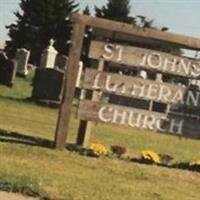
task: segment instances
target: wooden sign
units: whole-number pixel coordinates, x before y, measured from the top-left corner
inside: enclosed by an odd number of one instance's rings
[[[85,73],[83,87],[84,89],[95,90],[99,90],[108,93],[117,95],[154,101],[169,104],[177,105],[177,104],[186,106],[191,107],[200,107],[200,90],[190,90],[185,87],[167,83],[162,83],[150,80],[145,80],[140,78],[128,76],[121,75],[114,73],[108,73],[91,69],[87,69]]]
[[[153,112],[148,111],[139,109],[116,105],[102,103],[85,100],[81,101],[78,115],[80,119],[85,120],[98,122],[105,123],[109,123],[128,127],[132,128],[136,128],[152,130],[161,132],[165,133],[169,133],[177,135],[186,137],[190,137],[198,139],[200,138],[200,126],[199,121],[190,118],[177,116],[172,114],[168,115],[163,113]]]
[[[86,25],[91,27],[98,28],[109,31],[112,33],[123,33],[128,34],[128,35],[133,37],[137,36],[146,39],[151,40],[168,42],[170,44],[175,44],[181,48],[191,49],[196,50],[200,50],[200,39],[184,35],[174,33],[166,32],[154,29],[142,28],[132,25],[134,24],[129,24],[111,20],[100,18],[95,18],[90,16],[77,14],[73,14],[75,15],[73,17],[75,21],[78,21]]]
[[[126,43],[110,43],[103,41],[92,41],[88,57],[99,62],[98,71],[87,69],[85,75],[82,88],[86,90],[86,96],[88,100],[82,100],[78,111],[80,122],[78,131],[77,144],[86,147],[89,141],[91,125],[91,121],[114,124],[134,128],[142,128],[161,132],[170,133],[181,136],[196,138],[200,139],[200,127],[198,119],[200,117],[187,116],[180,114],[151,112],[146,110],[129,107],[103,103],[99,102],[96,93],[99,91],[121,96],[159,102],[172,105],[180,105],[184,107],[191,107],[198,110],[200,106],[200,91],[168,83],[161,83],[149,80],[143,80],[137,77],[125,76],[121,76],[117,74],[103,72],[105,62],[111,62],[125,68],[135,68],[181,76],[187,78],[198,79],[200,76],[200,61],[162,52],[133,46],[128,46],[131,37],[136,37],[142,40],[148,41],[152,44],[157,42],[187,49],[200,50],[200,40],[196,38],[150,29],[143,29],[132,25],[114,21],[82,15],[73,14],[74,27],[72,41],[69,57],[65,73],[64,87],[61,106],[59,112],[55,138],[55,147],[58,149],[64,149],[66,140],[69,133],[70,116],[78,71],[78,65],[82,50],[85,31],[86,26],[110,32],[110,35],[128,35]],[[98,40],[106,37],[102,35]],[[89,89],[92,93],[88,93]],[[108,37],[111,39],[117,39]]]
[[[126,65],[126,67],[130,66],[134,67],[138,67],[142,69],[152,70],[172,74],[186,77],[197,78],[200,76],[200,61],[195,60],[173,55],[170,54],[148,49],[129,46],[118,44],[107,43],[103,42],[93,41],[91,44],[90,50],[89,57],[95,59],[99,59],[103,58],[107,61]]]

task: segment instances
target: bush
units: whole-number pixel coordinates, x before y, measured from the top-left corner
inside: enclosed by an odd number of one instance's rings
[[[88,151],[89,155],[93,156],[92,155],[99,157],[100,156],[107,156],[109,153],[108,149],[104,146],[105,145],[99,144],[94,143],[90,145],[88,150],[90,151]]]
[[[112,147],[111,145],[111,150],[113,154],[114,154],[118,157],[120,158],[122,155],[126,153],[126,148],[122,146],[118,145],[113,145]]]
[[[147,163],[153,163],[160,164],[161,163],[160,158],[158,154],[152,151],[148,150],[141,151],[143,152],[141,154],[142,160],[143,161]]]
[[[171,156],[167,154],[159,154],[160,159],[161,163],[165,165],[169,165],[170,163],[174,158]]]

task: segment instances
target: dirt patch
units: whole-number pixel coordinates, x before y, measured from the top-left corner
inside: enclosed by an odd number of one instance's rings
[[[40,200],[36,198],[34,198],[23,196],[19,194],[12,193],[2,192],[0,190],[0,200]]]

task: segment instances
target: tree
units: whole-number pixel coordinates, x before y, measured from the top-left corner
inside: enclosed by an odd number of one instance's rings
[[[91,14],[90,11],[89,6],[86,6],[84,10],[83,9],[83,14],[86,15],[90,15]]]
[[[149,19],[146,17],[142,15],[138,15],[137,17],[136,15],[136,26],[138,26],[142,28],[155,28],[153,26],[154,20],[153,19]]]
[[[108,0],[107,4],[106,5],[101,7],[102,8],[95,7],[96,16],[98,17],[105,18],[117,21],[125,22],[130,23],[134,23],[134,18],[129,16],[131,7],[130,4],[130,0]]]
[[[68,52],[70,42],[68,42],[70,38],[72,25],[70,18],[71,13],[79,11],[77,10],[78,4],[73,0],[21,0],[20,5],[21,10],[14,13],[17,18],[17,22],[7,26],[9,33],[10,40],[6,42],[6,51],[9,57],[13,57],[15,53],[17,48],[25,48],[31,51],[31,63],[38,64],[42,50],[46,48],[51,38],[55,39],[55,48],[60,52],[58,53],[67,54]]]
[[[89,50],[92,33],[92,31],[91,27],[86,27],[84,38],[84,41],[82,51],[81,59],[87,67],[88,65],[89,67],[89,62],[90,64],[88,57]],[[90,16],[91,15],[90,10],[88,6],[87,5],[83,11],[83,14],[86,15]]]
[[[106,5],[102,6],[101,8],[95,7],[96,15],[98,17],[110,19],[112,20],[130,23],[140,28],[146,29],[147,28],[154,29],[162,31],[168,31],[168,27],[163,27],[159,28],[155,26],[154,25],[154,21],[153,19],[149,19],[145,16],[141,15],[133,16],[135,17],[130,16],[130,11],[131,7],[130,4],[130,0],[106,0],[108,1]],[[139,43],[137,41],[136,43],[132,42],[133,45],[139,45],[137,46],[158,50],[160,50],[171,53],[175,53],[181,55],[181,51],[178,47],[170,45],[166,43],[162,42],[158,45],[156,45],[153,43],[149,44],[145,44],[142,39]]]

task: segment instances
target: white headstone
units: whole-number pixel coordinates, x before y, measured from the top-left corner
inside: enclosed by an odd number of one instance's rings
[[[58,53],[53,46],[54,42],[54,41],[52,38],[50,41],[50,45],[47,47],[48,48],[44,50],[42,54],[40,63],[40,67],[45,68],[54,68],[55,66],[56,57]]]
[[[17,74],[24,75],[22,76],[27,76],[28,74],[28,66],[27,68],[29,58],[30,56],[30,51],[27,50],[23,48],[21,49],[17,49],[16,57],[15,58],[17,62]]]
[[[142,78],[143,79],[147,79],[147,72],[143,70],[141,70],[140,72],[139,70],[138,76]]]
[[[161,73],[157,73],[156,76],[156,81],[162,83],[163,81],[163,75]]]

